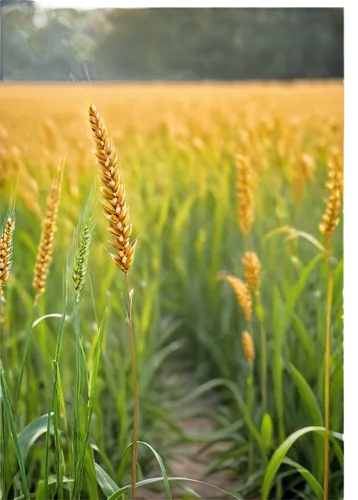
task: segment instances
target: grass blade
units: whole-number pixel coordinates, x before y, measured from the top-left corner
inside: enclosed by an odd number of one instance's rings
[[[16,431],[15,423],[12,412],[11,407],[6,380],[1,360],[0,361],[0,387],[1,391],[0,395],[9,426],[13,441],[20,472],[22,482],[23,492],[25,500],[30,500],[30,495],[28,487],[25,469],[24,462],[19,442]]]
[[[210,486],[215,490],[225,494],[237,500],[242,500],[242,498],[237,496],[230,492],[221,488],[206,482],[198,480],[188,478],[184,477],[167,477],[168,482],[188,482],[201,485]],[[159,482],[163,482],[163,477],[157,477],[151,478],[136,483],[136,488],[138,488]],[[117,491],[111,496],[106,500],[117,500],[125,493],[131,489],[131,485],[126,485]]]
[[[37,439],[47,431],[49,414],[45,414],[40,417],[31,423],[20,432],[18,436],[19,443],[24,463],[25,462],[31,447]],[[51,416],[54,414],[52,412]]]
[[[298,439],[306,434],[311,432],[315,432],[324,433],[325,429],[324,427],[313,426],[309,426],[298,430],[290,435],[285,440],[276,450],[269,462],[267,467],[262,486],[262,500],[268,500],[268,496],[270,492],[275,476],[281,464],[287,453],[291,447]],[[331,432],[330,435],[338,439],[342,439],[342,435],[335,433]]]
[[[117,492],[119,488],[117,484],[115,482],[109,475],[99,464],[95,462],[95,468],[98,485],[99,485],[102,491],[106,497],[107,498],[113,495]]]
[[[309,485],[316,496],[317,499],[320,500],[322,499],[324,494],[323,489],[321,485],[313,475],[305,468],[298,463],[286,457],[285,457],[282,462],[295,468],[303,477]]]
[[[89,387],[89,399],[87,420],[82,443],[77,463],[77,470],[76,475],[79,485],[81,485],[84,471],[86,452],[88,446],[89,438],[90,426],[94,408],[96,384],[99,365],[101,354],[104,326],[107,313],[106,309],[98,332],[98,336],[95,351],[93,366],[90,376]]]

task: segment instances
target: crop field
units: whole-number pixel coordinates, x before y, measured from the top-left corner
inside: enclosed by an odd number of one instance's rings
[[[2,84],[0,88],[0,322],[1,333],[0,448],[0,499],[205,499],[342,499],[343,489],[343,84],[338,82],[257,83],[226,84]]]

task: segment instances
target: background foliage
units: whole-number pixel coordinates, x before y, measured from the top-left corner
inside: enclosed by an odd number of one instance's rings
[[[343,78],[343,8],[256,8],[230,9],[226,8],[180,9],[103,9],[83,11],[71,9],[42,9],[32,1],[2,0],[2,80],[57,81],[69,80],[71,71],[81,80],[88,78],[83,72],[83,63],[88,64],[91,80],[203,80],[289,79],[298,78]]]

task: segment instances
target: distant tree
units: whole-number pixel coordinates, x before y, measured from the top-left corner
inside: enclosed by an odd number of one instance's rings
[[[112,27],[108,35],[98,43],[95,60],[101,62],[103,75],[110,66],[110,78],[129,79],[203,79],[294,78],[343,77],[343,9],[257,9],[239,9],[205,8],[201,9],[174,9],[118,10],[110,14],[109,21]]]

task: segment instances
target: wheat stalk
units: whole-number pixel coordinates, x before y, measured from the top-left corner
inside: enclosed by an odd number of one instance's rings
[[[129,237],[133,228],[129,221],[129,214],[125,198],[125,188],[121,180],[121,173],[117,163],[117,155],[114,147],[109,140],[107,130],[94,105],[90,104],[88,110],[89,120],[96,149],[95,155],[100,167],[100,178],[104,185],[101,190],[103,196],[102,205],[106,216],[110,224],[108,229],[114,238],[110,243],[117,249],[117,255],[111,255],[114,262],[125,275],[127,302],[127,318],[129,330],[131,354],[134,408],[133,417],[133,446],[131,480],[132,500],[135,500],[137,460],[138,426],[138,387],[136,371],[135,343],[134,338],[132,314],[132,294],[130,290],[128,273],[133,263],[136,244],[136,240],[130,242]]]
[[[254,219],[254,197],[253,192],[254,184],[253,169],[249,158],[242,155],[236,155],[237,181],[237,212],[238,222],[241,232],[245,235],[250,232]]]
[[[332,148],[328,162],[328,180],[326,184],[329,194],[328,198],[325,201],[326,208],[319,228],[325,239],[328,274],[328,284],[326,308],[325,368],[325,430],[324,453],[324,500],[328,500],[329,494],[329,439],[330,417],[330,338],[333,288],[333,271],[331,259],[331,241],[335,230],[339,223],[340,217],[341,199],[343,195],[343,168],[339,160],[339,153],[336,148]]]
[[[266,411],[267,405],[267,344],[265,327],[264,322],[264,311],[261,303],[260,288],[260,278],[261,264],[255,252],[246,252],[242,259],[244,266],[244,272],[248,288],[254,292],[255,296],[255,310],[260,323],[260,362],[261,394],[264,411]]]

